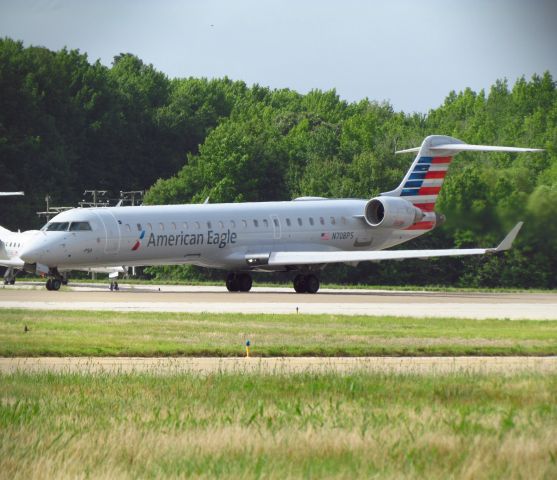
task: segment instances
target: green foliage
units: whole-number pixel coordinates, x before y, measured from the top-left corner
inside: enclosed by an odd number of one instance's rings
[[[489,285],[556,288],[557,252],[555,224],[557,177],[557,86],[549,72],[520,79],[511,87],[506,80],[499,80],[487,91],[450,92],[443,105],[425,115],[396,113],[389,104],[365,100],[351,104],[341,100],[335,91],[313,90],[304,95],[287,89],[277,90],[227,79],[170,79],[132,54],[117,55],[111,68],[89,63],[87,56],[76,51],[23,47],[22,43],[5,38],[0,41],[0,190],[25,189],[26,199],[5,199],[0,206],[0,224],[13,228],[37,227],[34,212],[42,208],[44,195],[49,192],[56,203],[76,204],[85,188],[128,189],[149,188],[145,202],[153,204],[201,202],[208,196],[212,202],[287,200],[303,195],[368,198],[397,186],[412,160],[409,156],[394,156],[394,150],[418,145],[427,134],[450,134],[471,143],[543,147],[545,154],[460,154],[454,161],[440,196],[438,210],[448,216],[445,226],[414,242],[413,249],[496,244],[517,220],[526,221],[515,250],[502,258],[472,259],[446,259],[432,262],[362,265],[355,270],[342,267],[328,267],[323,276],[336,282],[443,284],[485,286]],[[199,277],[199,271],[190,268],[150,269],[164,276]]]

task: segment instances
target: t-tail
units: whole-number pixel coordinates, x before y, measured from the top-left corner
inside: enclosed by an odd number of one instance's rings
[[[435,213],[435,205],[452,160],[455,155],[464,151],[530,152],[539,152],[544,150],[542,149],[481,145],[471,145],[450,136],[432,135],[425,138],[421,146],[395,152],[398,154],[418,152],[416,158],[399,186],[394,190],[380,194],[381,196],[394,197],[402,197],[423,213],[422,218],[406,229],[413,230],[430,230],[442,221],[442,216]]]

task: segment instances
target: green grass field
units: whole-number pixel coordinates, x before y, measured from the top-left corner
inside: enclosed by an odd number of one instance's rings
[[[323,356],[428,355],[557,355],[557,321],[537,321],[481,320],[323,315],[202,314],[85,312],[11,310],[1,310],[0,315],[0,356],[244,356],[244,343],[248,338],[252,344],[252,356]],[[30,332],[23,333],[26,324]]]
[[[454,374],[450,375],[390,375],[358,373],[345,375],[317,374],[280,375],[234,374],[156,376],[151,375],[16,374],[0,376],[0,477],[14,479],[43,478],[149,478],[162,477],[201,478],[421,478],[433,479],[462,478],[557,479],[557,375],[523,374],[506,376]]]

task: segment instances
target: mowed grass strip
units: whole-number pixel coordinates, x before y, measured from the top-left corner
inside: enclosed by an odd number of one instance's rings
[[[400,356],[459,355],[557,355],[557,321],[538,321],[482,320],[364,316],[316,315],[274,315],[252,314],[129,313],[78,311],[0,310],[0,356],[240,356],[245,354],[244,343],[250,339],[252,356],[374,356],[379,355]],[[23,332],[26,325],[29,331]]]
[[[557,478],[557,375],[522,374],[508,376],[457,374],[446,375],[318,374],[278,375],[238,374],[217,374],[205,376],[186,374],[172,376],[142,375],[18,374],[0,376],[0,477],[14,479],[41,478],[156,478],[162,477],[199,478],[424,478],[433,479],[456,478]]]

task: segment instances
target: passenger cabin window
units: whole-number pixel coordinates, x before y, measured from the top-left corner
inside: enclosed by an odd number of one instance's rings
[[[52,222],[48,224],[47,223],[46,230],[49,231],[67,231],[69,226],[69,222]]]
[[[221,221],[218,222],[218,226],[220,229],[224,229],[224,223]]]
[[[311,216],[309,219],[309,222],[312,227],[314,224],[314,220]]]
[[[131,226],[128,224],[126,224],[126,230],[129,232],[131,232]]]
[[[207,228],[211,229],[212,228],[211,223],[209,220],[207,223]]]
[[[171,225],[172,229],[175,230],[176,230],[177,226],[176,227],[176,223],[172,222]]]
[[[164,231],[164,225],[163,223],[159,223],[159,230]]]
[[[344,226],[345,224],[346,226],[347,220],[343,215],[341,218],[341,222]]]
[[[331,215],[330,220],[331,224],[334,225],[335,225],[336,221],[334,216],[333,218]]]
[[[147,230],[151,231],[152,229],[152,225],[149,223],[148,222],[146,226]]]
[[[248,225],[246,220],[242,220],[242,226],[245,228],[247,228],[247,224]]]
[[[91,231],[91,227],[89,223],[90,222],[72,222],[69,229],[71,231]]]
[[[302,219],[300,218],[296,219],[298,220],[298,225],[301,226],[303,225]]]
[[[187,222],[183,222],[183,227],[186,231],[188,228],[188,224]]]
[[[320,223],[321,225],[325,225],[325,221],[323,217],[320,217]]]
[[[234,220],[230,220],[230,227],[232,228],[236,228],[236,224]]]
[[[200,226],[200,222],[196,221],[194,225],[195,225],[195,228],[199,230],[201,228]]]
[[[258,220],[254,219],[253,222],[254,226],[257,227],[259,226]]]
[[[138,231],[141,231],[142,230],[140,222],[139,224],[138,222],[137,227]]]
[[[269,227],[269,223],[267,219],[263,219],[263,223],[266,229],[267,228]]]
[[[291,220],[288,218],[286,218],[286,224],[287,226],[291,226]]]
[[[275,226],[275,227],[279,227],[279,222],[277,218],[273,218],[273,222]]]

